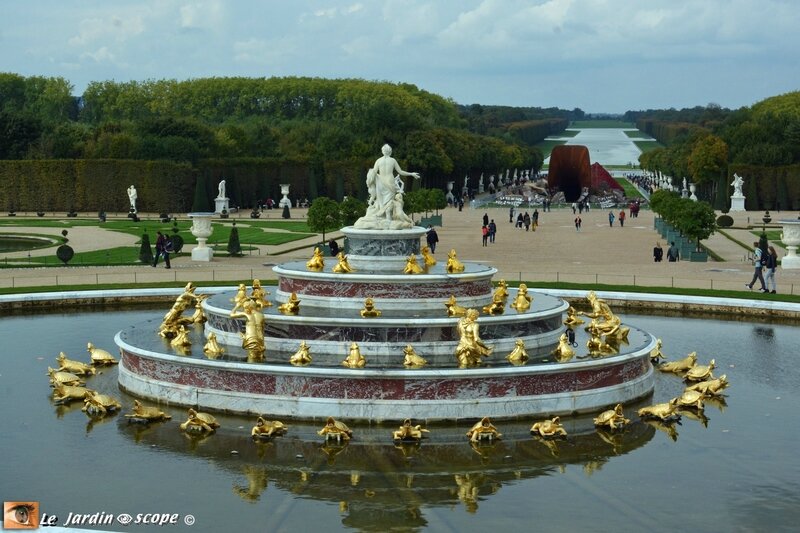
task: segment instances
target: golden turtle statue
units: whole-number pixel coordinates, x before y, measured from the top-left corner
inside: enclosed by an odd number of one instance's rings
[[[432,255],[429,246],[423,246],[421,250],[421,254],[423,258],[425,266],[428,267],[433,266],[437,263],[436,259]]]
[[[556,416],[551,419],[547,419],[533,424],[529,431],[533,434],[537,434],[542,437],[566,436],[568,434],[560,422],[560,417]]]
[[[500,439],[502,435],[492,423],[488,417],[484,417],[473,426],[466,434],[470,441],[476,443],[483,440],[491,441]]]
[[[108,351],[102,349],[96,348],[91,342],[87,342],[87,350],[90,355],[91,363],[94,365],[110,365],[117,364],[118,360],[113,357]]]
[[[700,391],[685,389],[683,393],[677,398],[679,407],[690,407],[702,411],[704,408],[703,402],[704,396]]]
[[[709,379],[713,379],[712,371],[715,367],[715,360],[711,359],[708,365],[695,365],[686,372],[684,379],[688,381],[698,382],[705,381]]]
[[[80,376],[91,375],[96,375],[96,369],[89,364],[74,360],[69,359],[64,352],[60,352],[56,359],[56,360],[60,367],[55,370],[69,372]]]
[[[113,412],[122,409],[121,403],[116,399],[109,395],[100,394],[90,390],[86,390],[84,398],[84,407],[81,409],[88,414],[104,416],[109,412]]]
[[[424,272],[423,268],[418,264],[417,258],[415,254],[411,254],[408,258],[405,266],[403,272],[405,274],[419,274]]]
[[[682,373],[687,371],[696,365],[697,357],[697,352],[692,352],[686,357],[678,361],[663,363],[657,367],[658,369],[665,372]]]
[[[196,411],[191,407],[188,411],[188,417],[186,421],[180,424],[181,431],[204,433],[213,433],[220,425],[214,416],[210,414]]]
[[[664,421],[674,418],[680,418],[680,415],[676,411],[678,402],[678,398],[672,398],[669,402],[661,403],[642,408],[638,410],[638,415],[642,418],[657,418]]]
[[[600,427],[608,426],[611,430],[615,430],[621,428],[630,423],[630,420],[624,417],[622,404],[617,404],[613,409],[602,412],[595,418],[593,420],[594,425]]]
[[[514,309],[518,312],[523,312],[528,310],[531,306],[532,298],[527,291],[527,284],[521,283],[518,288],[517,293],[514,300],[509,306]]]
[[[411,368],[421,368],[427,364],[427,360],[417,354],[412,346],[410,344],[405,347],[403,351],[404,355],[404,366]]]
[[[289,360],[290,364],[297,366],[305,366],[311,364],[312,360],[309,347],[306,343],[305,340],[301,340],[300,346],[296,352],[291,356]]]
[[[665,359],[665,357],[661,351],[662,345],[662,341],[659,337],[656,341],[656,345],[650,353],[650,357],[651,361],[655,364],[659,363],[661,359]]]
[[[706,396],[720,396],[723,390],[728,387],[729,383],[727,380],[726,375],[723,374],[718,378],[693,384],[687,387],[687,390],[695,390],[702,393]]]
[[[55,403],[61,404],[84,399],[86,394],[90,389],[80,386],[72,386],[55,383],[53,391],[53,399]]]
[[[507,355],[506,359],[511,363],[517,366],[524,365],[528,361],[529,357],[526,350],[524,342],[522,339],[517,339],[515,342],[515,346],[513,350]]]
[[[272,421],[266,420],[263,417],[259,416],[255,425],[251,431],[251,437],[258,439],[269,439],[275,436],[280,436],[285,434],[288,430],[288,425],[276,420]]]
[[[465,271],[465,266],[457,259],[457,255],[455,249],[451,249],[448,254],[448,258],[445,269],[447,273],[459,273]]]
[[[134,405],[131,413],[125,415],[125,417],[135,421],[142,421],[146,422],[170,420],[172,417],[155,407],[145,406],[138,400],[134,400]]]
[[[381,316],[382,312],[374,307],[374,302],[371,297],[367,297],[365,300],[363,309],[361,309],[360,314],[363,318],[375,318]]]
[[[313,254],[311,258],[306,264],[306,269],[313,271],[320,271],[324,269],[324,257],[319,247],[315,247]]]
[[[214,332],[210,332],[208,336],[207,341],[203,348],[204,353],[211,358],[215,358],[225,352],[224,348],[220,345]]]
[[[350,347],[349,353],[347,357],[340,363],[344,366],[348,368],[363,368],[366,364],[366,359],[361,355],[359,345],[355,342],[353,342]]]
[[[332,417],[328,417],[326,424],[318,433],[320,436],[324,436],[326,441],[330,440],[334,440],[338,442],[349,441],[353,433],[345,423],[336,420]]]
[[[47,373],[50,379],[51,386],[58,384],[70,386],[81,386],[86,384],[79,376],[70,372],[56,370],[49,366]]]
[[[448,301],[444,304],[447,310],[447,315],[451,317],[462,317],[466,315],[467,309],[457,304],[455,296],[451,295]]]
[[[279,312],[285,315],[298,315],[300,306],[300,301],[296,293],[297,292],[292,292],[286,302],[278,306],[277,308]]]
[[[411,420],[412,419],[405,419],[403,423],[398,430],[392,433],[394,441],[413,442],[418,442],[430,432],[426,429],[422,429],[420,425],[413,426]]]

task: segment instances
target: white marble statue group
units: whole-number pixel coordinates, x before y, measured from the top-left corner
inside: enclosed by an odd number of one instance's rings
[[[413,227],[413,220],[403,212],[403,204],[404,186],[401,176],[409,176],[419,179],[419,173],[403,171],[396,160],[391,157],[392,148],[386,143],[382,148],[383,157],[377,159],[373,167],[367,174],[367,184],[369,195],[368,205],[366,214],[355,222],[354,227],[360,229],[374,229],[387,230],[408,229]]]

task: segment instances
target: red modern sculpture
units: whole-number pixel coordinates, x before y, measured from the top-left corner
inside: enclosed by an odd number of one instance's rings
[[[577,145],[561,145],[553,148],[550,159],[548,181],[550,187],[552,191],[560,190],[564,192],[566,202],[572,202],[578,200],[584,187],[588,188],[592,185],[589,152],[587,146]]]

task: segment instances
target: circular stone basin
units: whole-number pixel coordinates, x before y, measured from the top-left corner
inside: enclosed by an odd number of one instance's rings
[[[0,253],[5,253],[30,250],[56,245],[60,242],[55,239],[42,236],[19,235],[11,234],[0,234]]]

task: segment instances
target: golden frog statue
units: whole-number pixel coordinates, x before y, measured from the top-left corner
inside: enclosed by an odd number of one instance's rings
[[[537,434],[542,437],[566,436],[568,434],[560,422],[560,417],[556,416],[551,419],[547,419],[533,424],[530,430],[531,434]]]
[[[697,352],[692,352],[686,357],[678,361],[663,363],[657,367],[660,370],[665,372],[680,373],[684,373],[696,365],[697,357]]]
[[[195,324],[202,324],[206,322],[207,318],[203,309],[202,304],[203,301],[208,298],[208,295],[199,295],[194,306],[195,310],[191,318],[191,322]]]
[[[432,255],[429,246],[422,246],[421,253],[426,267],[434,266],[437,262],[435,258]]]
[[[374,307],[374,300],[370,297],[366,297],[364,304],[364,308],[359,312],[363,318],[373,318],[381,316],[382,312]]]
[[[712,371],[715,367],[715,360],[711,359],[708,365],[696,365],[689,369],[684,377],[684,379],[688,381],[699,382],[704,381],[709,379],[713,379]]]
[[[124,416],[133,420],[145,421],[146,422],[170,420],[172,417],[155,407],[145,406],[138,400],[134,400],[134,404],[132,412]]]
[[[231,300],[234,304],[234,306],[230,312],[234,312],[239,309],[243,308],[244,302],[248,300],[247,292],[247,288],[245,284],[241,283],[238,287],[236,295]]]
[[[211,358],[215,358],[220,355],[225,351],[223,347],[218,343],[217,337],[215,333],[211,332],[208,336],[207,341],[203,348],[204,353]]]
[[[660,360],[665,358],[661,350],[662,346],[662,340],[659,338],[657,338],[655,347],[651,351],[649,355],[651,360],[654,364],[659,364]]]
[[[638,410],[638,415],[643,418],[657,418],[663,421],[673,418],[680,418],[680,415],[676,413],[677,406],[678,402],[678,398],[672,398],[669,402],[656,404],[651,406],[645,407]]]
[[[415,254],[411,254],[408,258],[405,266],[403,272],[405,274],[419,274],[424,272],[423,268],[418,264],[417,258]]]
[[[57,403],[70,403],[70,402],[84,399],[86,394],[89,390],[82,386],[69,386],[56,383],[53,389],[53,400]]]
[[[503,436],[490,421],[489,417],[484,417],[473,426],[465,435],[469,438],[471,442],[478,442],[482,440],[487,440],[489,441],[498,440]]]
[[[366,359],[361,355],[359,345],[355,342],[353,342],[350,347],[349,353],[347,357],[340,363],[344,366],[348,368],[363,368],[366,364]]]
[[[339,252],[336,257],[338,261],[332,270],[335,273],[351,273],[355,271],[349,264],[347,257],[343,252]]]
[[[258,309],[262,309],[266,307],[269,307],[273,304],[266,298],[269,294],[262,286],[260,279],[254,279],[253,281],[251,294],[250,298],[255,302]]]
[[[602,412],[595,418],[593,420],[594,425],[600,427],[608,426],[612,431],[621,428],[630,423],[630,420],[624,417],[622,404],[617,404],[613,409]]]
[[[93,415],[98,415],[103,416],[110,412],[116,411],[122,409],[121,403],[116,399],[111,396],[97,393],[91,390],[86,390],[84,397],[84,407],[81,409],[88,414]]]
[[[562,363],[567,362],[575,356],[575,353],[568,339],[568,335],[563,332],[559,338],[559,343],[555,349],[551,353],[556,360],[557,361]]]
[[[170,342],[170,345],[174,347],[182,347],[191,346],[191,340],[189,337],[189,331],[186,326],[180,325],[175,336]]]
[[[269,421],[259,416],[255,425],[251,431],[251,437],[258,439],[268,439],[274,436],[280,436],[285,434],[288,430],[289,426],[279,421]]]
[[[345,423],[336,420],[332,417],[328,417],[326,424],[318,433],[320,436],[324,436],[326,441],[331,440],[335,440],[338,442],[345,441],[349,441],[353,433]]]
[[[413,442],[418,442],[430,432],[426,429],[422,429],[420,425],[413,426],[411,420],[412,419],[405,419],[403,423],[398,430],[392,433],[393,439],[394,441]]]
[[[411,345],[407,345],[403,350],[404,356],[404,366],[411,368],[421,368],[427,364],[427,360],[417,354],[414,349]]]
[[[91,342],[87,342],[87,351],[89,352],[91,361],[93,365],[111,365],[119,363],[108,351],[102,349],[96,348]]]
[[[702,411],[704,408],[703,402],[704,396],[700,391],[685,389],[684,391],[677,399],[678,406],[683,407],[690,407]]]
[[[62,371],[58,371],[49,366],[47,373],[50,379],[51,386],[58,384],[70,386],[82,386],[86,383],[78,376],[70,372]]]
[[[521,283],[518,288],[517,293],[514,300],[511,304],[510,307],[514,309],[518,312],[522,312],[526,311],[531,307],[532,297],[528,295],[527,284]]]
[[[569,306],[566,312],[567,316],[563,323],[566,326],[574,329],[574,327],[579,325],[585,323],[585,321],[577,316],[577,312],[573,306]]]
[[[180,429],[183,431],[205,433],[214,433],[216,429],[220,427],[220,425],[214,416],[207,413],[195,411],[191,407],[188,411],[188,417],[186,421],[180,424]]]
[[[278,306],[277,308],[279,312],[285,315],[296,315],[299,313],[300,305],[300,301],[297,296],[296,292],[292,292],[286,302]]]
[[[305,340],[301,340],[300,346],[296,352],[291,356],[289,360],[290,364],[297,366],[305,366],[311,364],[312,360],[309,347],[306,343]]]
[[[66,371],[80,376],[89,375],[96,375],[96,369],[91,365],[74,360],[68,359],[64,352],[60,352],[56,359],[59,366],[56,371]]]
[[[723,374],[718,378],[693,384],[687,387],[688,390],[695,390],[702,393],[706,396],[721,396],[724,389],[728,387],[729,383],[727,380],[726,375]]]
[[[500,279],[497,287],[494,292],[493,296],[493,300],[499,297],[505,303],[506,303],[509,295],[508,291],[508,287],[506,282],[504,279]]]
[[[615,347],[604,340],[600,331],[595,325],[596,321],[593,319],[588,328],[590,337],[587,343],[588,352],[591,357],[601,357],[617,353],[617,349]]]
[[[448,254],[448,260],[445,269],[447,273],[459,273],[465,271],[465,266],[457,259],[457,255],[455,249],[451,249],[451,250]]]
[[[517,366],[524,365],[528,361],[529,357],[526,351],[525,345],[523,339],[517,339],[515,342],[515,346],[513,350],[507,355],[506,359],[511,363]]]
[[[491,315],[496,315],[503,314],[505,309],[505,301],[500,293],[495,292],[492,298],[493,298],[492,302],[488,305],[483,307],[483,313]]]
[[[313,271],[320,271],[324,269],[324,257],[319,247],[315,247],[314,251],[312,256],[306,264],[306,269]]]
[[[486,345],[480,337],[477,319],[479,315],[477,309],[469,309],[464,317],[459,320],[457,327],[460,338],[455,351],[455,355],[460,368],[474,367],[480,364],[483,357],[487,357],[492,353],[492,348]]]
[[[451,317],[462,317],[466,315],[467,309],[457,304],[455,296],[451,295],[448,301],[444,304],[447,310],[447,315]]]

